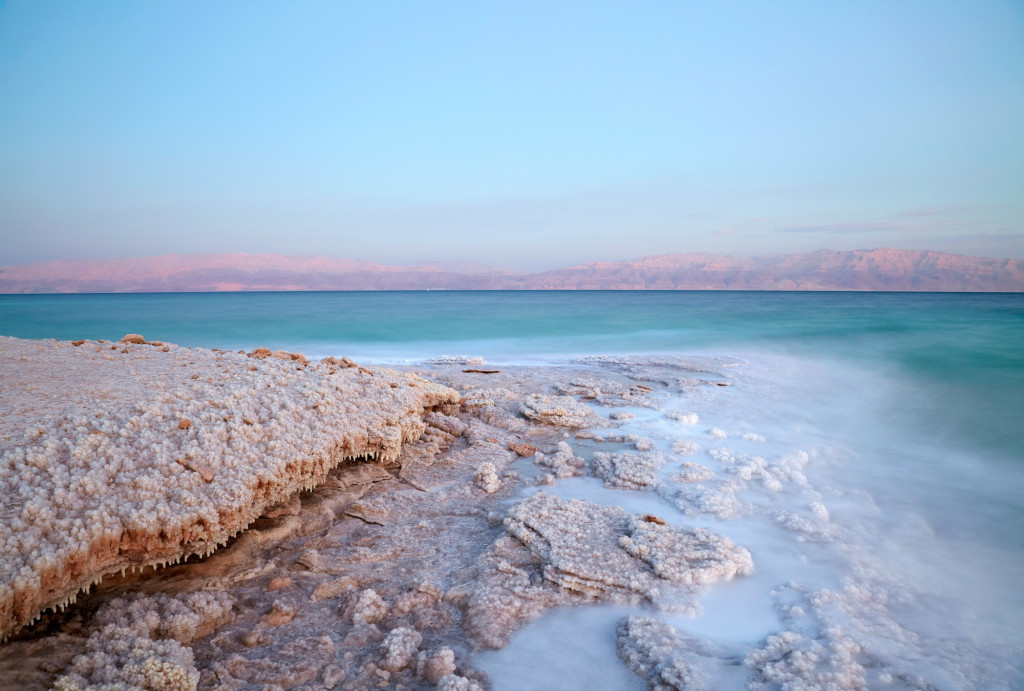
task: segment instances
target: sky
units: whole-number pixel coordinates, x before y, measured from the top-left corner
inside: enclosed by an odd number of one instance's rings
[[[323,255],[398,264],[461,259],[524,271],[677,252],[755,255],[886,247],[1024,259],[1024,2],[1017,0],[712,1],[566,2],[347,2],[0,0],[0,266],[61,259],[228,252]]]

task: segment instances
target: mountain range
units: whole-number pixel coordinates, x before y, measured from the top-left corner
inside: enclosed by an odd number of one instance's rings
[[[397,266],[358,260],[323,257],[241,253],[223,254],[167,255],[153,257],[56,261],[0,267],[0,293],[27,293],[333,290],[421,290],[430,289],[491,290],[541,289],[562,290],[779,290],[1024,292],[1024,261],[1018,259],[982,258],[920,250],[874,249],[847,251],[818,250],[812,253],[746,257],[699,253],[658,255],[627,261],[591,263],[537,273],[520,273],[470,262],[448,261]]]

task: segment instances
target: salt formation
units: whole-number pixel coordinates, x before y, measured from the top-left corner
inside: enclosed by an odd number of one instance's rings
[[[674,441],[671,446],[671,449],[673,453],[681,455],[695,455],[700,448],[698,444],[692,441],[679,439]]]
[[[693,462],[684,462],[679,473],[669,478],[669,482],[686,483],[692,483],[703,482],[712,479],[715,474],[710,468]]]
[[[705,689],[701,676],[687,664],[685,654],[691,647],[691,641],[681,634],[670,624],[646,616],[632,615],[621,621],[617,627],[617,643],[618,655],[635,674],[645,681],[650,691],[683,691],[689,689]]]
[[[641,490],[650,489],[658,484],[658,470],[666,463],[666,458],[658,452],[642,452],[638,454],[627,453],[621,454],[598,452],[594,456],[592,464],[595,475],[604,479],[605,486],[609,487]]]
[[[266,509],[323,481],[329,470],[346,459],[394,460],[403,446],[424,434],[424,410],[459,403],[457,392],[414,375],[385,370],[309,365],[290,358],[250,358],[242,354],[175,347],[166,352],[148,345],[124,344],[115,359],[96,346],[0,338],[0,369],[5,385],[0,402],[5,404],[0,473],[0,636],[11,633],[48,607],[62,607],[107,573],[170,564],[194,554],[207,555],[254,521]]]
[[[557,426],[575,428],[587,426],[595,415],[588,407],[569,396],[550,396],[538,394],[530,394],[520,406],[520,412],[529,419]]]
[[[421,677],[430,683],[437,684],[443,677],[454,674],[456,668],[454,652],[448,646],[443,646],[433,652],[421,651],[417,657],[416,670],[417,676]]]
[[[497,476],[495,466],[489,462],[485,462],[480,465],[474,476],[474,484],[488,494],[496,492],[500,487],[500,481]]]
[[[752,567],[749,553],[726,538],[701,529],[692,530],[654,523],[638,518],[618,507],[605,507],[582,500],[563,500],[541,492],[512,507],[505,521],[506,529],[543,561],[545,579],[567,589],[602,596],[621,594],[640,594],[653,601],[658,597],[658,578],[687,585],[727,579],[747,573]],[[646,562],[650,569],[638,569],[634,558]]]
[[[798,691],[825,689],[844,691],[893,687],[914,689],[1019,688],[1020,673],[1020,651],[1007,644],[989,642],[982,644],[965,637],[927,636],[906,619],[907,607],[920,595],[905,584],[893,582],[868,569],[858,578],[847,578],[842,588],[814,590],[793,582],[775,589],[772,594],[786,630],[767,637],[760,648],[748,652],[743,662],[751,671],[749,689],[791,689]]]
[[[696,413],[688,413],[672,412],[667,415],[668,418],[672,419],[684,424],[691,425],[697,424],[699,418]]]
[[[374,624],[380,622],[387,616],[388,610],[387,605],[375,590],[371,589],[367,589],[359,594],[352,617],[353,624]]]
[[[467,594],[467,626],[478,642],[490,647],[501,647],[514,628],[538,616],[544,609],[579,597],[616,603],[652,603],[662,607],[685,610],[688,605],[686,593],[710,581],[729,579],[752,571],[750,552],[721,536],[702,529],[692,530],[658,523],[656,517],[638,517],[618,507],[607,507],[580,500],[564,500],[540,492],[512,507],[504,522],[510,537],[496,540],[490,556],[491,565],[479,587]]]
[[[405,627],[399,627],[389,632],[381,647],[385,655],[382,667],[392,673],[396,672],[410,665],[419,652],[419,647],[422,642],[422,635],[415,630]]]
[[[555,454],[536,454],[534,461],[536,465],[549,469],[556,478],[563,479],[581,475],[586,462],[576,455],[568,443],[561,441],[557,445]]]
[[[621,406],[626,405],[646,407],[651,407],[655,404],[650,400],[649,395],[652,391],[651,387],[640,384],[616,381],[606,377],[599,378],[595,377],[578,376],[570,379],[568,383],[555,382],[554,388],[557,393],[569,396],[579,396],[587,400],[592,400],[606,406]],[[611,418],[623,420],[635,417],[633,413],[623,412],[611,413]]]
[[[86,652],[74,658],[70,670],[56,680],[54,687],[57,691],[73,691],[108,688],[190,690],[197,688],[200,676],[194,665],[193,653],[189,645],[230,620],[233,601],[226,593],[200,592],[176,597],[160,594],[149,597],[141,596],[130,599],[118,598],[106,604],[96,613],[93,623],[97,627],[90,635],[86,645]]]

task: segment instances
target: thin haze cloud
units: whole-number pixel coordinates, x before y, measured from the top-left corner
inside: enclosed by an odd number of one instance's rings
[[[706,251],[741,255],[899,245],[969,254],[1024,257],[1024,5],[1010,1],[815,3],[390,3],[16,2],[0,6],[0,265],[66,258],[239,251],[330,255],[399,264],[442,259],[471,260],[523,270],[675,252]],[[911,229],[878,221],[916,212],[921,220]],[[951,215],[920,213],[922,209],[955,209]]]

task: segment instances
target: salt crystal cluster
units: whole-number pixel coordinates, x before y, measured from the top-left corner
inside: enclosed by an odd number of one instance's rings
[[[384,653],[384,659],[381,666],[390,672],[394,673],[410,665],[417,656],[422,639],[422,635],[414,629],[406,627],[398,627],[389,632],[381,646]]]
[[[671,447],[672,452],[679,455],[692,455],[696,454],[700,447],[697,443],[689,440],[678,439],[672,442]]]
[[[383,620],[388,615],[388,607],[386,603],[374,589],[368,589],[361,592],[356,601],[352,616],[352,620],[354,624],[374,624]]]
[[[625,453],[621,454],[598,452],[593,456],[592,467],[595,475],[602,478],[606,487],[640,490],[650,489],[658,484],[658,472],[667,460],[662,454],[655,452]]]
[[[559,441],[554,454],[537,454],[534,460],[536,465],[549,469],[555,478],[564,479],[580,475],[586,464],[585,460],[575,455],[571,446],[563,441]]]
[[[660,585],[666,581],[690,586],[746,574],[752,569],[750,554],[746,549],[734,545],[726,538],[702,529],[693,530],[655,523],[635,516],[618,507],[606,507],[582,500],[563,500],[540,492],[512,507],[505,522],[508,532],[529,548],[542,563],[544,579],[566,589],[612,601],[658,600]]]
[[[684,653],[689,649],[689,639],[682,635],[670,624],[646,616],[633,615],[621,620],[616,629],[618,655],[637,676],[644,680],[651,691],[680,691],[705,688],[701,675],[688,665]]]
[[[470,587],[451,588],[444,598],[466,609],[466,629],[476,643],[496,649],[504,645],[513,631],[552,607],[594,600],[620,604],[651,604],[671,611],[692,612],[694,595],[708,582],[743,575],[753,569],[749,551],[712,532],[674,527],[654,515],[636,516],[619,507],[609,507],[582,500],[565,500],[539,492],[512,507],[504,521],[508,535],[497,539],[483,560],[480,579]]]
[[[490,462],[484,462],[479,467],[474,475],[474,484],[488,494],[496,492],[500,487],[500,480],[498,479],[495,466]]]
[[[520,412],[526,417],[532,420],[556,426],[574,428],[587,426],[596,416],[587,406],[568,396],[552,396],[537,394],[530,394],[523,402],[520,407]]]
[[[175,562],[192,554],[209,554],[256,519],[263,510],[323,481],[329,470],[342,461],[356,459],[389,461],[425,431],[424,410],[459,402],[457,392],[411,374],[300,363],[276,358],[250,358],[243,354],[176,348],[165,353],[147,345],[123,345],[123,365],[106,377],[107,394],[50,411],[45,417],[22,421],[28,428],[4,440],[0,463],[0,636],[32,621],[44,608],[64,605],[107,573]],[[48,343],[0,339],[0,373],[8,382],[6,370],[25,365],[9,352],[26,352],[29,365],[49,371],[61,390],[73,388],[80,373],[89,372],[103,351],[87,346],[59,348]],[[119,396],[120,376],[125,391],[138,392],[143,381],[145,395]],[[6,390],[5,397],[31,397],[33,393]]]
[[[164,594],[115,599],[99,609],[93,621],[97,628],[90,635],[86,645],[86,652],[75,657],[69,670],[56,680],[53,688],[59,691],[78,691],[86,689],[161,689],[189,691],[196,689],[200,676],[194,665],[193,653],[189,645],[197,639],[210,633],[231,619],[232,598],[223,592],[201,592],[173,597]]]

